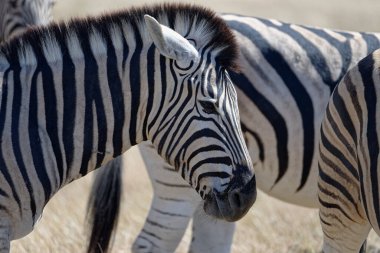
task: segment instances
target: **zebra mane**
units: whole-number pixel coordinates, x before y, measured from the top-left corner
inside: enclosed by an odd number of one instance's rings
[[[52,23],[45,27],[38,27],[30,29],[20,36],[10,40],[0,46],[0,51],[10,64],[14,59],[18,59],[18,63],[22,65],[33,64],[33,48],[38,48],[38,51],[43,51],[48,62],[53,61],[58,57],[54,52],[58,52],[59,42],[63,39],[70,41],[70,38],[75,37],[74,40],[81,43],[82,35],[90,37],[93,35],[100,36],[100,39],[112,38],[116,29],[122,29],[126,26],[143,36],[143,41],[151,41],[151,39],[146,31],[146,27],[143,17],[146,14],[153,16],[162,24],[170,27],[183,36],[190,40],[195,41],[195,46],[198,50],[207,47],[217,51],[216,62],[222,66],[230,70],[238,71],[237,59],[238,49],[233,33],[222,19],[209,9],[191,4],[173,4],[166,3],[162,4],[139,7],[102,15],[97,17],[78,18],[65,22]]]

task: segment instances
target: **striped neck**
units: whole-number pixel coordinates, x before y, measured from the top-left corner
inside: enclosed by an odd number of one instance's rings
[[[173,61],[161,56],[155,48],[143,20],[146,13],[157,17],[180,34],[192,40],[200,52],[205,48],[217,54],[218,65],[226,70],[236,68],[235,62],[237,50],[232,34],[221,19],[207,9],[185,5],[159,5],[157,6],[131,10],[96,18],[82,19],[27,31],[21,37],[10,40],[0,47],[0,73],[3,77],[2,91],[0,105],[0,136],[10,139],[10,146],[18,146],[20,150],[11,150],[18,153],[21,160],[24,154],[30,154],[24,164],[34,164],[31,170],[35,168],[55,173],[56,183],[53,189],[59,189],[62,185],[95,169],[114,157],[119,155],[135,144],[152,137],[158,131],[168,126],[162,126],[163,111],[170,111],[171,119],[176,119],[177,108],[166,106],[177,101],[168,101],[183,90],[171,84],[177,83],[176,71],[173,66]]]
[[[145,116],[148,110],[157,112],[153,102],[154,92],[169,92],[166,87],[161,87],[160,80],[154,82],[154,75],[158,54],[150,42],[146,43],[137,31],[121,32],[121,26],[108,34],[82,33],[68,37],[55,33],[57,43],[55,48],[42,48],[32,42],[25,53],[25,58],[20,60],[16,55],[8,55],[9,66],[4,73],[4,79],[0,111],[9,112],[0,120],[3,125],[10,121],[12,126],[8,132],[3,131],[2,135],[9,133],[10,138],[27,152],[33,153],[31,159],[36,164],[37,160],[44,161],[42,166],[47,167],[53,165],[57,167],[59,181],[57,189],[62,185],[84,175],[124,152],[133,145],[147,139],[148,120]],[[46,146],[51,151],[50,161],[46,160]],[[23,133],[28,133],[27,144],[25,146]],[[21,128],[16,127],[17,122],[25,121]],[[162,57],[160,62],[165,66],[166,59]]]

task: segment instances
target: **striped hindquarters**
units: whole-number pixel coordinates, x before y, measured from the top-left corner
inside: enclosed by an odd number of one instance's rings
[[[369,231],[371,225],[379,234],[380,210],[378,167],[379,141],[380,127],[378,123],[380,116],[380,106],[377,102],[380,91],[380,52],[379,50],[363,59],[355,68],[351,69],[334,92],[329,103],[321,129],[319,168],[319,180],[318,184],[319,190],[320,216],[325,238],[324,247],[324,252],[358,252]]]

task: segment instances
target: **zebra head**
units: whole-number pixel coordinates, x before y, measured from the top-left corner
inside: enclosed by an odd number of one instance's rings
[[[55,0],[1,0],[5,2],[0,5],[0,14],[2,15],[2,19],[0,19],[0,41],[13,37],[20,34],[25,31],[28,27],[38,25],[45,25],[49,23],[52,19],[52,9],[55,3]]]
[[[161,106],[148,115],[150,123],[147,135],[162,157],[164,157],[199,194],[203,199],[205,212],[212,216],[229,221],[234,221],[240,218],[247,212],[254,202],[256,197],[256,183],[252,165],[241,130],[236,92],[227,71],[227,57],[223,54],[228,54],[233,45],[218,47],[217,33],[230,31],[225,26],[223,31],[217,30],[205,29],[204,24],[200,23],[200,31],[193,28],[183,36],[176,32],[182,24],[180,20],[176,20],[174,30],[159,23],[153,18],[146,15],[145,20],[150,36],[159,53],[167,58],[163,62],[161,57],[161,68],[166,65],[165,76],[166,90],[162,92]],[[229,37],[229,43],[234,43],[233,36],[227,33],[221,36]],[[221,20],[219,26],[224,24]]]

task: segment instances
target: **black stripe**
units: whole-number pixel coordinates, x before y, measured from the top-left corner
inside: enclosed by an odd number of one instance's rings
[[[145,229],[141,229],[143,230],[141,232],[146,234],[156,239],[161,240],[162,240],[162,238],[151,232],[149,232]]]
[[[231,78],[236,86],[238,88],[252,101],[261,112],[265,118],[269,121],[274,131],[277,143],[277,155],[278,161],[279,171],[278,175],[274,184],[278,183],[282,178],[285,174],[288,168],[289,160],[287,147],[288,143],[288,135],[286,123],[282,116],[270,102],[266,97],[259,93],[254,86],[244,75],[231,72],[230,74]],[[242,120],[247,120],[243,118]]]
[[[228,25],[250,39],[260,50],[266,60],[273,68],[281,78],[287,87],[295,101],[302,117],[303,135],[303,145],[304,149],[302,175],[300,185],[298,186],[297,191],[301,190],[305,184],[308,178],[314,153],[315,138],[314,119],[314,113],[313,104],[310,96],[301,82],[280,53],[272,48],[271,46],[261,34],[251,27],[243,23],[235,21],[228,21]],[[275,182],[277,182],[281,179],[282,175],[279,174]]]
[[[161,55],[160,58],[160,67],[159,72],[161,76],[161,79],[159,80],[161,84],[161,100],[157,111],[156,112],[154,117],[148,126],[148,131],[154,126],[158,119],[163,109],[164,102],[166,98],[166,91],[167,87],[166,84],[167,80],[166,71],[166,59],[165,57]]]
[[[154,84],[155,63],[155,47],[152,45],[149,49],[147,55],[147,71],[148,91],[148,97],[145,116],[143,123],[143,137],[145,141],[148,137],[148,119],[152,111],[154,98],[155,85]]]
[[[338,222],[343,228],[348,229],[351,231],[354,231],[351,228],[347,227],[347,225],[343,222],[341,218],[343,217],[339,214],[335,214],[335,212],[333,213],[331,212],[327,214],[323,213],[321,214],[330,218],[330,220],[334,221],[335,222],[333,223]],[[333,238],[325,234],[327,237],[333,240],[334,240]],[[326,233],[326,231],[323,232]],[[332,226],[334,226],[333,224]]]
[[[321,140],[320,142],[324,147],[330,153],[344,165],[344,166],[351,174],[355,179],[359,179],[359,176],[354,166],[352,165],[339,148],[337,148],[334,144],[330,142],[328,138],[326,138],[324,131],[321,131],[321,137],[320,135]]]
[[[4,129],[5,125],[5,121],[7,117],[6,113],[7,111],[8,89],[8,82],[9,74],[11,70],[7,69],[4,73],[3,80],[1,96],[0,118],[0,136],[3,136]],[[20,214],[21,217],[22,215],[22,210],[20,198],[18,195],[17,190],[15,186],[11,176],[8,171],[9,169],[6,165],[3,155],[4,150],[3,149],[0,153],[0,171],[9,185],[11,189],[13,198],[16,202],[18,206]],[[14,59],[18,59],[13,57],[12,57]]]
[[[296,43],[303,49],[311,63],[314,67],[317,72],[321,77],[323,81],[323,83],[328,85],[331,93],[338,82],[333,80],[331,72],[327,62],[326,63],[326,58],[322,53],[320,49],[312,43],[299,32],[293,29],[290,24],[285,23],[281,23],[281,26],[275,25],[270,21],[263,19],[258,19],[263,23],[269,27],[276,29],[288,35],[292,38],[294,43]]]
[[[111,96],[112,105],[114,121],[113,138],[114,158],[122,153],[123,129],[125,118],[124,98],[123,95],[122,82],[118,72],[117,66],[117,57],[116,52],[111,39],[108,33],[104,33],[103,37],[104,37],[106,42],[107,48],[107,75],[109,88]]]
[[[201,153],[206,152],[215,151],[213,152],[218,151],[225,152],[225,149],[219,145],[208,145],[199,148],[191,153],[189,157],[187,159],[187,164],[191,164],[192,159]],[[185,178],[185,170],[182,170],[181,172],[182,178]],[[182,152],[182,158],[184,161],[185,152]]]
[[[182,199],[172,198],[158,196],[158,199],[165,200],[163,201],[178,202],[184,202],[186,201]]]
[[[346,213],[342,207],[336,204],[331,203],[323,201],[320,197],[319,200],[320,206],[321,204],[324,208],[331,209],[335,209],[339,210],[342,214],[350,220],[354,222],[354,220]]]
[[[55,34],[57,38],[57,42],[59,46],[62,53],[62,85],[63,107],[63,120],[62,137],[65,154],[67,169],[66,174],[66,178],[68,178],[70,169],[72,165],[74,154],[74,133],[76,110],[76,100],[77,96],[76,91],[76,84],[75,77],[76,71],[75,66],[72,59],[71,59],[67,43],[67,35],[56,31]]]
[[[346,107],[343,99],[339,93],[337,92],[336,91],[332,97],[332,101],[334,106],[335,107],[344,126],[351,135],[356,145],[357,138],[355,128],[352,121],[348,111]]]
[[[176,76],[176,73],[173,68],[173,62],[174,61],[170,60],[169,68],[170,70],[171,76],[173,79],[173,90],[177,90],[179,87],[179,91],[176,97],[174,92],[169,101],[171,104],[166,111],[162,118],[165,119],[172,113],[173,109],[174,109],[179,106],[179,102],[182,102],[178,111],[183,111],[184,107],[188,105],[189,100],[195,97],[192,97],[193,89],[194,84],[189,80],[190,77],[183,79],[182,83],[178,83],[178,80]],[[184,101],[181,98],[184,92],[183,93],[186,84],[188,88],[186,98]],[[161,129],[165,128],[162,124]],[[159,132],[154,134],[157,136]],[[175,98],[175,101],[172,100]],[[163,71],[165,70],[160,70]]]
[[[172,227],[165,226],[149,219],[146,219],[146,223],[154,227],[158,227],[158,228],[172,231],[175,230],[182,230],[182,228],[177,229]]]
[[[360,133],[363,133],[363,114],[361,106],[359,102],[357,91],[355,86],[353,85],[352,80],[350,75],[349,74],[345,76],[344,84],[345,83],[349,92],[351,100],[355,110],[356,114],[356,118],[359,122],[360,129],[359,130]],[[360,159],[357,159],[357,169],[360,181],[360,186],[361,196],[363,200],[362,201],[367,217],[369,217],[368,209],[368,205],[365,191],[365,187],[363,175],[363,171],[362,166],[360,162]],[[362,146],[362,140],[359,145]],[[358,146],[358,144],[355,145]]]
[[[375,50],[379,48],[380,46],[379,38],[374,35],[370,33],[361,33],[362,37],[366,43],[367,45],[367,55],[371,53]]]
[[[173,78],[173,82],[175,85],[173,87],[172,91],[172,95],[170,96],[169,103],[171,103],[173,99],[174,99],[178,88],[180,88],[180,90],[179,94],[181,94],[183,89],[183,86],[179,85],[177,85],[178,83],[177,73],[179,72],[174,69],[174,65],[176,64],[176,61],[172,59],[168,60],[170,61],[169,67],[170,73],[171,78]],[[178,100],[178,95],[177,98]]]
[[[221,171],[216,171],[212,172],[208,172],[200,174],[197,179],[197,185],[195,189],[198,192],[200,188],[200,184],[199,182],[204,178],[210,177],[211,178],[222,178],[220,179],[230,178],[231,176],[231,175],[225,172]],[[231,186],[231,184],[228,185]],[[212,162],[211,159],[210,161]]]
[[[186,215],[173,213],[160,210],[156,208],[152,207],[152,211],[153,210],[158,213],[162,215],[169,216],[180,217],[184,217],[188,218],[190,217]]]
[[[11,134],[13,153],[15,157],[17,164],[19,170],[23,178],[24,182],[29,194],[30,202],[30,209],[32,213],[33,222],[36,214],[36,206],[33,188],[27,172],[27,169],[25,164],[21,153],[20,140],[21,137],[19,133],[19,121],[20,117],[21,105],[22,87],[20,79],[21,70],[19,65],[13,66],[14,81],[13,86],[14,91],[13,94],[12,112],[11,127]],[[44,167],[39,169],[45,169]],[[16,167],[12,169],[17,169]]]
[[[176,161],[175,160],[176,165],[179,161],[178,161],[181,157],[180,158],[180,154],[187,153],[188,147],[192,144],[197,140],[204,138],[210,139],[210,143],[215,143],[215,140],[218,140],[220,142],[219,146],[227,146],[227,144],[224,139],[221,139],[220,132],[218,133],[208,128],[204,128],[206,129],[201,129],[197,131],[191,133],[191,136],[188,137],[184,143],[183,142],[175,157]]]
[[[328,226],[333,226],[331,225],[333,224],[329,223],[322,218],[320,214],[319,216],[321,223],[323,223]]]
[[[380,221],[379,189],[378,174],[377,168],[378,164],[379,147],[377,131],[376,106],[377,101],[376,90],[374,82],[372,78],[375,62],[373,57],[366,57],[365,60],[361,61],[358,67],[360,74],[361,74],[364,86],[364,96],[366,104],[368,117],[366,133],[368,153],[370,159],[369,170],[371,176],[372,196],[373,203],[377,221],[378,225]]]
[[[360,179],[360,189],[362,201],[365,212],[368,218],[369,216],[370,218],[368,208],[368,204],[366,195],[365,188],[362,165],[361,164],[360,159],[357,159],[358,163],[358,172]],[[369,195],[368,197],[370,197]]]
[[[41,72],[42,76],[43,91],[44,97],[45,110],[46,124],[46,130],[50,139],[52,146],[53,151],[55,156],[57,169],[59,174],[60,184],[61,185],[64,178],[63,158],[59,140],[58,125],[57,101],[54,83],[53,73],[45,57],[40,44],[43,42],[36,41],[35,43],[31,43],[31,45],[35,54],[37,62],[36,72]]]
[[[5,190],[1,189],[0,190],[0,195],[6,198],[9,198],[9,196],[7,192]]]
[[[334,179],[328,175],[323,172],[324,171],[320,169],[319,172],[319,176],[321,180],[332,187],[345,196],[345,197],[356,209],[357,211],[357,205],[355,200],[353,196],[351,195],[349,190],[344,186],[346,185],[341,184],[340,181]],[[328,191],[329,190],[326,190],[320,186],[323,190],[321,192]],[[343,178],[346,176],[340,176]],[[330,193],[329,195],[331,197],[332,197]],[[335,172],[339,173],[338,171]],[[335,169],[333,168],[332,168],[333,170]]]
[[[193,94],[193,84],[189,79],[187,83],[175,83],[174,86],[181,86],[179,94],[176,99],[166,111],[162,118],[164,120],[168,120],[166,124],[161,124],[160,128],[153,136],[152,140],[155,140],[160,132],[166,129],[166,131],[163,135],[160,142],[157,151],[161,152],[166,141],[169,140],[167,147],[167,151],[166,155],[169,157],[172,153],[177,144],[182,140],[184,131],[187,132],[189,124],[192,122],[192,117],[190,120],[188,117],[192,112],[192,110],[185,111],[186,107],[189,106],[191,100],[194,99]],[[181,115],[173,115],[171,119],[168,121],[169,114],[172,114],[173,110],[181,112]],[[186,97],[181,99],[183,91],[185,84],[188,88]],[[187,125],[183,128],[182,133],[178,131],[182,126],[187,119]],[[178,120],[179,116],[182,119]],[[172,136],[168,137],[170,133]],[[180,104],[178,103],[183,102]]]
[[[148,239],[148,238],[141,235],[140,235],[137,237],[148,242],[147,244],[150,246],[144,245],[138,245],[137,247],[140,249],[145,249],[149,247],[150,250],[151,248],[150,244],[151,245],[155,248],[159,248],[159,246],[152,241]]]
[[[167,156],[169,157],[174,153],[175,149],[183,139],[185,135],[189,133],[189,127],[195,122],[194,117],[189,118],[189,115],[193,112],[191,111],[184,111],[186,104],[184,103],[179,109],[178,111],[181,112],[181,118],[178,122],[178,115],[174,116],[170,126],[166,128],[168,129],[167,130],[164,134],[159,147],[161,151],[165,142],[165,141],[169,140],[169,142],[167,146]],[[191,96],[188,95],[186,99],[186,100],[190,100]],[[187,122],[184,127],[181,126],[185,123],[186,120]],[[181,128],[183,129],[180,133],[179,129]],[[171,135],[170,137],[168,136]]]
[[[347,39],[343,42],[335,38],[329,34],[325,31],[321,29],[314,28],[302,26],[304,28],[312,32],[317,35],[322,39],[326,40],[328,44],[329,44],[334,47],[339,52],[342,62],[341,72],[338,78],[337,79],[335,84],[338,84],[343,77],[347,72],[352,62],[352,52],[350,44],[350,41],[355,38],[353,38],[353,35],[345,32],[335,32],[346,38]]]
[[[46,170],[55,168],[47,168],[44,162],[44,156],[39,133],[38,113],[40,109],[38,105],[39,98],[37,92],[37,78],[41,72],[37,68],[32,77],[30,86],[29,105],[29,118],[28,127],[30,148],[33,160],[33,165],[36,170],[38,177],[40,182],[43,187],[45,195],[45,204],[49,199],[52,192],[52,183],[49,178]],[[55,182],[58,187],[61,182]]]
[[[191,187],[187,184],[174,184],[161,181],[156,179],[157,180],[154,180],[157,184],[169,187],[180,188],[189,188]]]
[[[252,130],[248,128],[245,124],[241,123],[241,125],[243,133],[247,134],[247,133],[253,136],[255,140],[259,150],[258,149],[259,154],[259,158],[261,162],[263,162],[265,158],[265,149],[263,143],[263,142],[258,134]],[[248,147],[249,147],[248,142],[248,140],[245,140]]]
[[[356,157],[356,153],[355,151],[356,145],[356,140],[354,140],[354,143],[350,143],[347,139],[345,135],[342,133],[340,127],[339,129],[339,125],[335,120],[335,118],[331,115],[331,111],[328,109],[327,109],[325,114],[326,118],[334,132],[336,136],[348,150],[351,156],[355,161]],[[345,123],[345,121],[346,119],[341,119],[343,122],[343,126]],[[337,118],[340,117],[341,115],[339,112]],[[346,120],[349,120],[351,124],[352,123],[350,118]],[[351,132],[346,128],[349,134]],[[338,112],[340,109],[341,108],[337,108]],[[345,107],[344,110],[346,109]]]
[[[353,84],[351,78],[351,77],[349,74],[345,76],[344,82],[346,85],[348,92],[349,90],[350,97],[356,113],[356,118],[359,122],[360,127],[359,132],[363,132],[363,114],[361,106],[359,102],[358,96],[356,88]],[[357,145],[357,141],[355,138],[354,140]]]
[[[107,120],[104,103],[100,86],[101,84],[98,75],[99,74],[95,56],[91,53],[88,57],[89,62],[85,61],[91,66],[93,71],[92,74],[94,78],[92,83],[85,83],[85,90],[89,89],[93,88],[93,97],[95,105],[97,124],[97,129],[98,143],[97,152],[96,169],[102,165],[106,153],[107,135]],[[112,50],[113,46],[110,40],[108,31],[102,30],[101,34],[103,35],[102,37],[105,41],[108,54]],[[111,78],[108,75],[109,72],[108,63],[109,60],[113,60],[114,68],[117,74],[117,70],[116,67],[117,63],[116,59],[110,59],[110,55],[107,54],[107,74],[107,78]],[[112,83],[113,81],[117,82],[118,76],[112,76]],[[122,140],[121,138],[117,140],[120,142]],[[93,86],[91,88],[87,86],[89,85]],[[102,41],[98,43],[104,43]],[[120,137],[122,136],[120,131]],[[115,120],[115,125],[117,124]],[[119,93],[119,95],[123,93]]]
[[[140,60],[143,44],[143,42],[138,29],[137,25],[133,22],[132,26],[134,33],[136,47],[131,58],[130,63],[130,71],[129,75],[130,79],[131,97],[131,101],[130,106],[131,106],[130,113],[131,116],[129,129],[130,137],[130,141],[131,145],[137,145],[136,127],[137,129],[137,118],[140,102],[141,85],[140,70]]]
[[[240,160],[239,155],[244,155],[244,151],[241,146],[242,140],[240,135],[239,137],[237,130],[240,126],[240,122],[237,122],[234,117],[236,116],[235,111],[230,114],[225,114],[223,119],[224,128],[221,132],[225,137],[229,145],[227,146],[230,150],[234,156],[238,163]],[[219,71],[217,77],[217,84],[222,83],[222,86],[217,89],[225,94],[225,96],[222,107],[225,112],[231,111],[231,109],[226,106],[233,106],[236,101],[233,101],[232,97],[237,94],[232,94],[232,92],[229,88],[229,84],[232,88],[232,84],[228,83],[228,81],[224,75],[224,72]],[[217,97],[219,98],[223,95],[221,94]],[[227,100],[229,103],[228,105]]]
[[[127,59],[129,55],[129,49],[125,36],[124,31],[123,29],[124,25],[123,21],[119,20],[119,22],[116,21],[119,28],[121,32],[122,41],[123,53],[122,62],[122,66],[123,72],[125,71],[126,63]]]
[[[90,161],[93,150],[93,128],[94,120],[92,110],[94,96],[92,87],[94,83],[98,83],[98,67],[89,43],[89,36],[88,31],[81,30],[78,35],[80,42],[81,47],[84,57],[84,87],[85,105],[84,118],[83,141],[83,151],[80,172],[82,176],[87,174],[89,161]]]
[[[10,21],[7,25],[8,29],[6,30],[8,30],[8,34],[6,34],[4,39],[8,39],[8,37],[12,35],[12,34],[16,32],[16,30],[20,29],[20,32],[25,30],[26,26],[25,25],[18,22],[17,22],[10,24],[12,20],[10,20]]]
[[[192,166],[189,174],[189,181],[192,186],[192,179],[194,174],[197,170],[198,169],[206,164],[210,164],[217,165],[215,164],[230,166],[232,165],[232,161],[231,161],[230,157],[225,156],[223,157],[212,157],[204,159],[198,162]],[[228,177],[232,176],[225,172],[220,171],[222,172],[209,172],[203,173],[201,174],[215,173],[215,176],[222,177]],[[197,189],[199,186],[199,184],[197,184]],[[196,183],[199,183],[199,179],[198,182]],[[200,176],[199,174],[199,176],[198,179]]]

